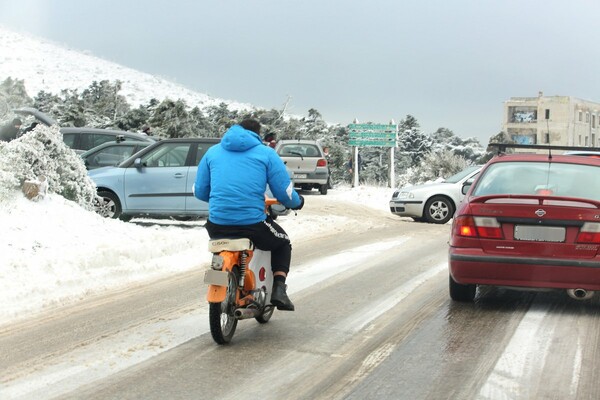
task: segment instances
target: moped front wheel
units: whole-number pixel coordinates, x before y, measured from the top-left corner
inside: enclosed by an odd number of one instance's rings
[[[236,296],[238,289],[238,274],[236,270],[228,275],[228,285],[224,301],[220,303],[209,303],[209,321],[211,334],[215,342],[219,344],[226,344],[230,342],[236,330],[238,320],[235,318],[234,314],[236,303]]]

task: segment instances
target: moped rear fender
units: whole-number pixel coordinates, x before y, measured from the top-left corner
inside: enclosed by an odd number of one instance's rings
[[[207,297],[207,301],[210,303],[220,303],[224,301],[225,300],[227,287],[214,285],[209,285],[208,288]]]
[[[223,286],[214,284],[209,284],[207,294],[207,301],[211,303],[222,303],[225,299],[227,290],[227,286]],[[223,251],[219,254],[223,259],[223,266],[221,271],[226,272],[232,272],[233,268],[238,262],[238,257],[239,253],[235,252]]]

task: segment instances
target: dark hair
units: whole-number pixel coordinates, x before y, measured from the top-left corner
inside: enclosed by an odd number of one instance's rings
[[[264,139],[264,141],[270,141],[275,140],[276,136],[277,135],[273,132],[268,132],[270,133],[265,134]]]
[[[256,133],[256,134],[260,134],[261,125],[260,124],[257,120],[253,119],[244,119],[239,125],[243,127],[244,129],[249,130]]]
[[[22,121],[18,118],[15,118],[13,121],[13,125],[22,125]]]

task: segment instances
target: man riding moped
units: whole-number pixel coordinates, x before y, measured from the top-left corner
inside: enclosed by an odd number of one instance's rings
[[[295,191],[283,161],[272,148],[264,145],[260,136],[261,123],[253,119],[247,119],[228,129],[219,144],[210,148],[200,162],[194,187],[194,196],[209,203],[209,216],[205,227],[211,239],[227,237],[245,237],[250,239],[258,249],[271,251],[271,265],[274,280],[271,301],[279,310],[293,311],[295,307],[287,295],[286,279],[291,261],[291,244],[288,236],[282,227],[265,214],[265,191],[268,184],[274,197],[287,208],[298,210],[304,206],[304,198]]]

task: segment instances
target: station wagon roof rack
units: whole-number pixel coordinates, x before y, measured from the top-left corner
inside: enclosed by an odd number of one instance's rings
[[[596,151],[600,152],[600,148],[594,147],[572,146],[541,145],[519,144],[497,143],[489,143],[487,147],[492,148],[497,147],[497,154],[501,154],[505,153],[507,148],[516,149],[525,149],[544,150],[548,150],[550,155],[552,150],[577,151]]]

